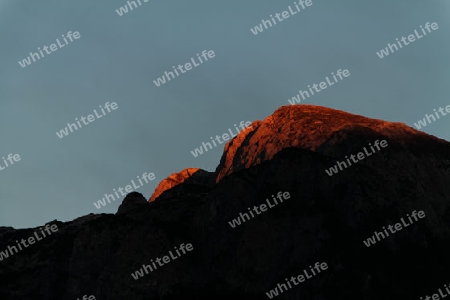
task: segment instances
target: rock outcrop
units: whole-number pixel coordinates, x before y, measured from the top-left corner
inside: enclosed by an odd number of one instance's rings
[[[188,168],[176,173],[172,174],[168,177],[160,182],[152,195],[149,200],[150,203],[154,201],[161,196],[164,192],[169,190],[182,183],[201,186],[210,187],[214,185],[214,181],[215,177],[214,173],[210,172],[197,168]]]
[[[123,214],[139,208],[140,207],[147,204],[147,202],[145,198],[141,193],[136,192],[132,192],[128,194],[127,195],[121,204],[118,209],[117,214]]]
[[[327,262],[328,269],[282,293],[275,299],[356,299],[360,300],[391,299],[415,299],[436,293],[448,281],[450,238],[450,144],[401,124],[369,119],[334,110],[309,106],[285,106],[260,123],[256,122],[253,129],[229,142],[216,173],[187,171],[167,184],[168,188],[148,203],[137,200],[138,208],[115,214],[88,215],[66,223],[58,223],[58,232],[0,262],[0,299],[22,299],[71,300],[86,294],[100,299],[267,299],[266,293],[284,283],[286,278],[296,277],[316,262]],[[376,139],[386,139],[389,146],[331,177],[324,172],[345,155],[358,152]],[[414,210],[424,211],[425,217],[369,247],[362,243],[386,226],[398,223]],[[229,222],[280,192],[290,192],[290,199],[232,228]],[[192,251],[136,279],[130,275],[164,256],[182,243],[192,243]],[[0,231],[0,254],[17,240],[30,237],[35,229],[14,229],[4,226]]]
[[[412,128],[402,123],[396,123],[373,119],[329,108],[312,105],[293,105],[280,107],[272,114],[262,121],[256,121],[251,124],[252,130],[240,133],[237,137],[227,143],[219,165],[216,170],[216,182],[237,171],[257,165],[264,161],[272,159],[275,154],[286,148],[291,147],[300,148],[315,151],[324,143],[330,144],[330,140],[335,139],[341,134],[351,133],[354,128],[365,128],[379,134],[379,136],[394,140],[401,145],[407,147],[413,144],[417,146],[421,144],[426,148],[433,144],[441,144],[443,151],[448,151],[448,145],[443,141]]]

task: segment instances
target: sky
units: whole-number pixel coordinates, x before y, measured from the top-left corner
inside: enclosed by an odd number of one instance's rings
[[[143,173],[155,173],[155,179],[136,189],[148,199],[160,181],[173,173],[192,166],[213,171],[220,161],[223,144],[195,158],[190,152],[214,136],[221,135],[242,121],[262,120],[310,84],[319,83],[339,69],[348,69],[351,76],[301,102],[329,107],[373,118],[405,123],[410,126],[434,110],[450,104],[447,88],[450,81],[450,32],[450,1],[389,0],[369,1],[347,0],[312,0],[312,5],[256,35],[249,31],[271,15],[294,8],[294,1],[247,0],[212,1],[208,0],[174,1],[150,0],[120,16],[115,11],[128,3],[122,0],[76,1],[58,0],[24,1],[2,0],[0,4],[0,38],[2,45],[0,60],[0,157],[19,153],[21,160],[0,171],[0,225],[18,228],[36,227],[52,220],[69,221],[90,213],[115,213],[124,197],[98,209],[92,204],[119,187],[124,187]],[[438,23],[438,29],[381,59],[375,54],[397,38],[412,34],[427,22]],[[158,87],[152,82],[174,66],[187,63],[204,50],[214,50],[213,58]],[[45,45],[49,46],[69,32],[79,31],[79,38],[23,68],[17,63]],[[86,117],[107,102],[116,102],[118,108],[62,138],[55,134],[82,116]],[[420,130],[443,139],[450,140],[450,117],[443,117]]]

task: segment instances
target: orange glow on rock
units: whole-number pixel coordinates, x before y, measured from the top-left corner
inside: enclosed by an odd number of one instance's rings
[[[200,169],[198,168],[187,168],[177,173],[173,173],[168,177],[160,182],[148,202],[152,202],[158,197],[165,191],[170,189],[179,184],[182,183]]]

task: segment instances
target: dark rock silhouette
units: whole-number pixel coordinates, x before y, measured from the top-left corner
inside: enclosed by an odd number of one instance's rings
[[[137,208],[115,214],[88,215],[70,222],[58,224],[59,232],[0,262],[0,299],[75,299],[81,295],[94,295],[99,299],[268,299],[265,293],[317,262],[326,262],[329,269],[281,294],[274,299],[416,299],[433,294],[449,282],[450,252],[450,143],[410,128],[403,124],[373,120],[326,108],[299,105],[280,108],[276,113],[286,117],[268,117],[267,128],[263,121],[228,143],[216,173],[201,172],[199,178],[177,182],[150,203],[137,202]],[[389,147],[329,177],[325,171],[348,154],[360,152],[362,148],[377,139],[387,139]],[[385,226],[394,224],[414,210],[426,212],[425,218],[367,248],[362,242]],[[194,250],[136,280],[130,275],[153,259],[163,256],[182,243],[192,243]],[[289,191],[291,198],[234,228],[227,223],[280,191]],[[17,240],[31,236],[33,229],[16,230],[4,227],[0,231],[0,252]]]
[[[145,198],[141,193],[136,192],[132,192],[128,194],[127,194],[125,198],[121,204],[118,209],[117,214],[123,214],[138,208],[142,206],[147,204],[147,202]]]

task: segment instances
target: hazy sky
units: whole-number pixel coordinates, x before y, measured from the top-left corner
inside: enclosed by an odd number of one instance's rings
[[[294,1],[249,0],[212,1],[208,0],[170,1],[151,0],[120,17],[115,10],[127,3],[122,0],[78,1],[56,0],[26,1],[0,0],[0,38],[2,46],[0,60],[0,157],[18,153],[22,159],[0,172],[0,225],[21,228],[41,225],[53,219],[67,221],[89,213],[115,213],[122,199],[98,210],[92,203],[146,172],[153,172],[157,178],[137,190],[148,199],[160,180],[187,167],[198,167],[212,171],[219,162],[223,145],[195,158],[190,151],[213,136],[223,134],[237,122],[263,119],[309,84],[319,83],[337,69],[349,69],[351,76],[302,102],[335,108],[370,117],[405,123],[411,126],[427,113],[449,104],[450,2],[445,0],[423,1],[416,0],[344,1],[313,0],[313,5],[257,35],[249,30],[271,15],[285,11]],[[375,53],[396,39],[411,34],[427,22],[437,22],[440,28],[381,60]],[[214,50],[215,57],[158,88],[152,82],[177,64],[185,64],[203,50]],[[109,101],[118,103],[118,109],[61,139],[55,133]],[[79,31],[81,38],[23,68],[17,63],[39,48],[49,46],[69,31]],[[423,131],[450,141],[449,116],[428,125]]]

